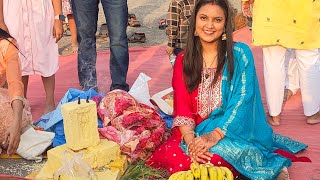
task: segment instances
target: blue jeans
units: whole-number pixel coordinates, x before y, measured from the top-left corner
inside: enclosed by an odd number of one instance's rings
[[[96,36],[98,15],[99,7],[98,9],[99,0],[72,0],[73,13],[77,28],[77,35],[79,47],[78,52],[78,75],[80,84],[85,91],[91,88],[97,89],[96,60],[97,56],[96,49]],[[128,20],[128,13],[127,0],[101,0],[107,24],[110,42],[110,71],[112,83],[109,90],[120,89],[127,91],[130,89],[126,81],[129,63],[128,42],[126,32]]]

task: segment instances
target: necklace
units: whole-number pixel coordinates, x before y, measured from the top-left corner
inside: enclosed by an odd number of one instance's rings
[[[209,66],[207,66],[207,64],[205,60],[203,60],[204,63],[204,67],[207,68],[211,67],[213,64],[217,59],[217,55],[215,55],[215,56],[211,62]]]
[[[216,55],[211,62],[209,66],[208,66],[207,65],[206,61],[203,60],[204,64],[204,75],[205,79],[208,79],[210,77],[211,71],[212,70],[208,70],[208,67],[213,67],[212,66],[213,64],[217,59],[217,55]]]

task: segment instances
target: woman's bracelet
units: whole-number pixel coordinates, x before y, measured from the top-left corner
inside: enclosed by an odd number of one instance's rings
[[[224,134],[221,132],[220,128],[216,128],[213,132],[213,134],[216,134],[219,141],[220,140],[224,138]]]
[[[10,103],[11,107],[14,100],[20,100],[22,102],[23,106],[25,106],[26,100],[24,97],[19,96],[15,96],[11,99]]]
[[[184,137],[189,134],[191,134],[195,135],[195,132],[193,131],[189,131],[183,134],[181,139],[184,140]]]

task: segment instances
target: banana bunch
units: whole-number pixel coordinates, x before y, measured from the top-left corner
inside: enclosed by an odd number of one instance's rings
[[[190,170],[186,171],[181,171],[174,174],[169,177],[169,180],[195,180],[193,179],[200,180],[233,180],[234,178],[232,173],[228,168],[224,167],[218,167],[211,164],[200,164],[192,163],[190,167]]]

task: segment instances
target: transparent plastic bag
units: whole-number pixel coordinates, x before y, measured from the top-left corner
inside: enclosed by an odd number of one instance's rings
[[[56,180],[96,180],[98,179],[96,174],[92,168],[85,162],[82,159],[83,154],[81,153],[76,153],[74,156],[74,153],[67,149],[64,153],[62,161],[62,167],[55,171],[53,175],[53,179]]]

